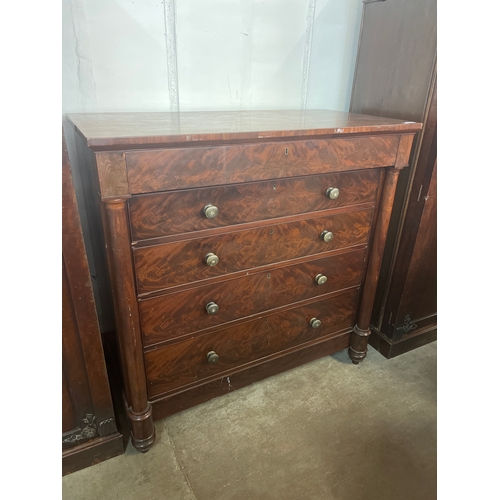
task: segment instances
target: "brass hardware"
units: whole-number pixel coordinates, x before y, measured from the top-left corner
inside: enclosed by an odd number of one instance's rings
[[[287,146],[285,149],[285,155],[288,155],[289,151],[289,149]]]
[[[273,186],[273,190],[276,191],[277,187],[277,186],[275,183]]]
[[[267,278],[270,278],[271,276],[271,274],[269,273],[267,273]]]
[[[203,210],[206,217],[206,218],[211,219],[216,218],[219,212],[217,207],[213,205],[209,204],[207,204],[204,208]]]
[[[215,351],[211,351],[207,353],[207,359],[210,364],[215,364],[219,361],[219,357],[216,353]]]
[[[213,253],[208,253],[205,257],[205,262],[208,266],[212,267],[216,266],[219,262],[219,260],[218,256]]]
[[[323,240],[326,242],[331,242],[333,238],[333,233],[325,230],[325,231],[322,232],[320,236],[322,240]]]
[[[331,188],[328,188],[325,195],[331,199],[336,199],[339,197],[340,191],[338,188],[334,188],[330,187]]]
[[[209,315],[213,315],[217,314],[219,310],[219,306],[214,302],[210,302],[206,305],[206,309]]]
[[[318,274],[315,278],[315,280],[318,285],[322,285],[326,283],[327,281],[327,277],[321,274]]]
[[[321,325],[321,321],[315,317],[311,319],[310,322],[309,322],[312,327],[315,328],[315,329],[320,327]]]
[[[274,233],[274,228],[271,228],[270,230],[270,234],[273,235]]]

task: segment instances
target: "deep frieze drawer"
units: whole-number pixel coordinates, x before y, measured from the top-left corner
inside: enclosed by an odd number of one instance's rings
[[[400,135],[381,135],[379,136],[366,136],[303,140],[250,144],[181,148],[170,148],[147,151],[130,151],[125,153],[128,179],[131,194],[147,193],[196,187],[223,185],[227,184],[343,171],[391,166],[395,164]]]
[[[357,289],[349,292],[314,303],[262,317],[236,326],[226,328],[192,339],[187,340],[145,353],[145,359],[148,382],[148,392],[150,397],[155,397],[177,388],[192,384],[246,364],[348,328],[353,326]]]
[[[374,209],[365,210],[280,224],[276,224],[209,237],[187,240],[155,246],[135,248],[133,252],[136,271],[138,293],[143,294],[176,286],[205,280],[233,273],[302,257],[319,254],[367,243]]]
[[[148,346],[164,341],[184,336],[195,332],[220,326],[225,323],[237,320],[272,309],[358,285],[360,284],[365,253],[365,249],[263,272],[193,289],[140,301],[139,306],[144,346]],[[326,282],[320,285],[316,279],[320,275],[327,277]],[[217,310],[211,314],[206,307],[215,304]]]
[[[135,196],[129,200],[129,208],[132,238],[134,241],[222,227],[342,207],[375,202],[380,172],[377,168],[368,170],[258,182],[235,184],[219,187],[188,189],[179,191]]]

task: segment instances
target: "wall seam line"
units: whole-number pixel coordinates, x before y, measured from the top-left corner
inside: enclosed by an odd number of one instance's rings
[[[301,94],[301,109],[305,110],[307,106],[308,87],[309,79],[310,60],[311,56],[313,34],[316,0],[309,0],[307,10],[305,40],[303,60]]]
[[[175,0],[164,0],[164,19],[166,46],[167,69],[168,85],[169,98],[171,111],[175,112],[179,112],[179,96],[178,81],[177,58],[177,46],[176,23],[176,4]]]

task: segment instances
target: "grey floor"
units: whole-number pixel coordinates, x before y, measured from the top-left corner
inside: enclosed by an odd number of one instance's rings
[[[282,499],[333,500],[433,500],[436,496],[436,342],[389,360],[370,348],[367,359],[357,367],[351,364],[345,351],[329,356],[185,411],[157,423],[157,441],[151,451],[143,455],[129,446],[125,454],[63,478],[63,500],[102,500],[113,499],[170,500]]]

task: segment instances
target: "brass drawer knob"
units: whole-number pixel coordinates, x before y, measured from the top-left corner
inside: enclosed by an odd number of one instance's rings
[[[219,306],[214,302],[210,302],[206,305],[206,309],[208,313],[208,314],[213,315],[217,314],[219,310]]]
[[[321,274],[318,274],[315,278],[316,283],[319,285],[324,285],[327,281],[327,277]]]
[[[213,205],[209,204],[207,204],[204,208],[203,210],[206,217],[206,218],[211,219],[216,218],[219,212],[217,207]]]
[[[215,266],[219,263],[219,259],[217,255],[213,253],[208,253],[205,257],[205,262],[208,266],[213,267]]]
[[[320,236],[323,241],[327,242],[331,242],[333,238],[333,233],[325,230],[325,231],[322,232]]]
[[[314,328],[319,328],[321,326],[321,322],[320,320],[316,318],[312,318],[310,321],[310,325]]]
[[[339,197],[340,191],[338,188],[335,188],[331,187],[327,189],[326,194],[330,199],[336,199]]]
[[[219,361],[219,357],[214,350],[207,353],[207,359],[210,364],[215,364]]]

